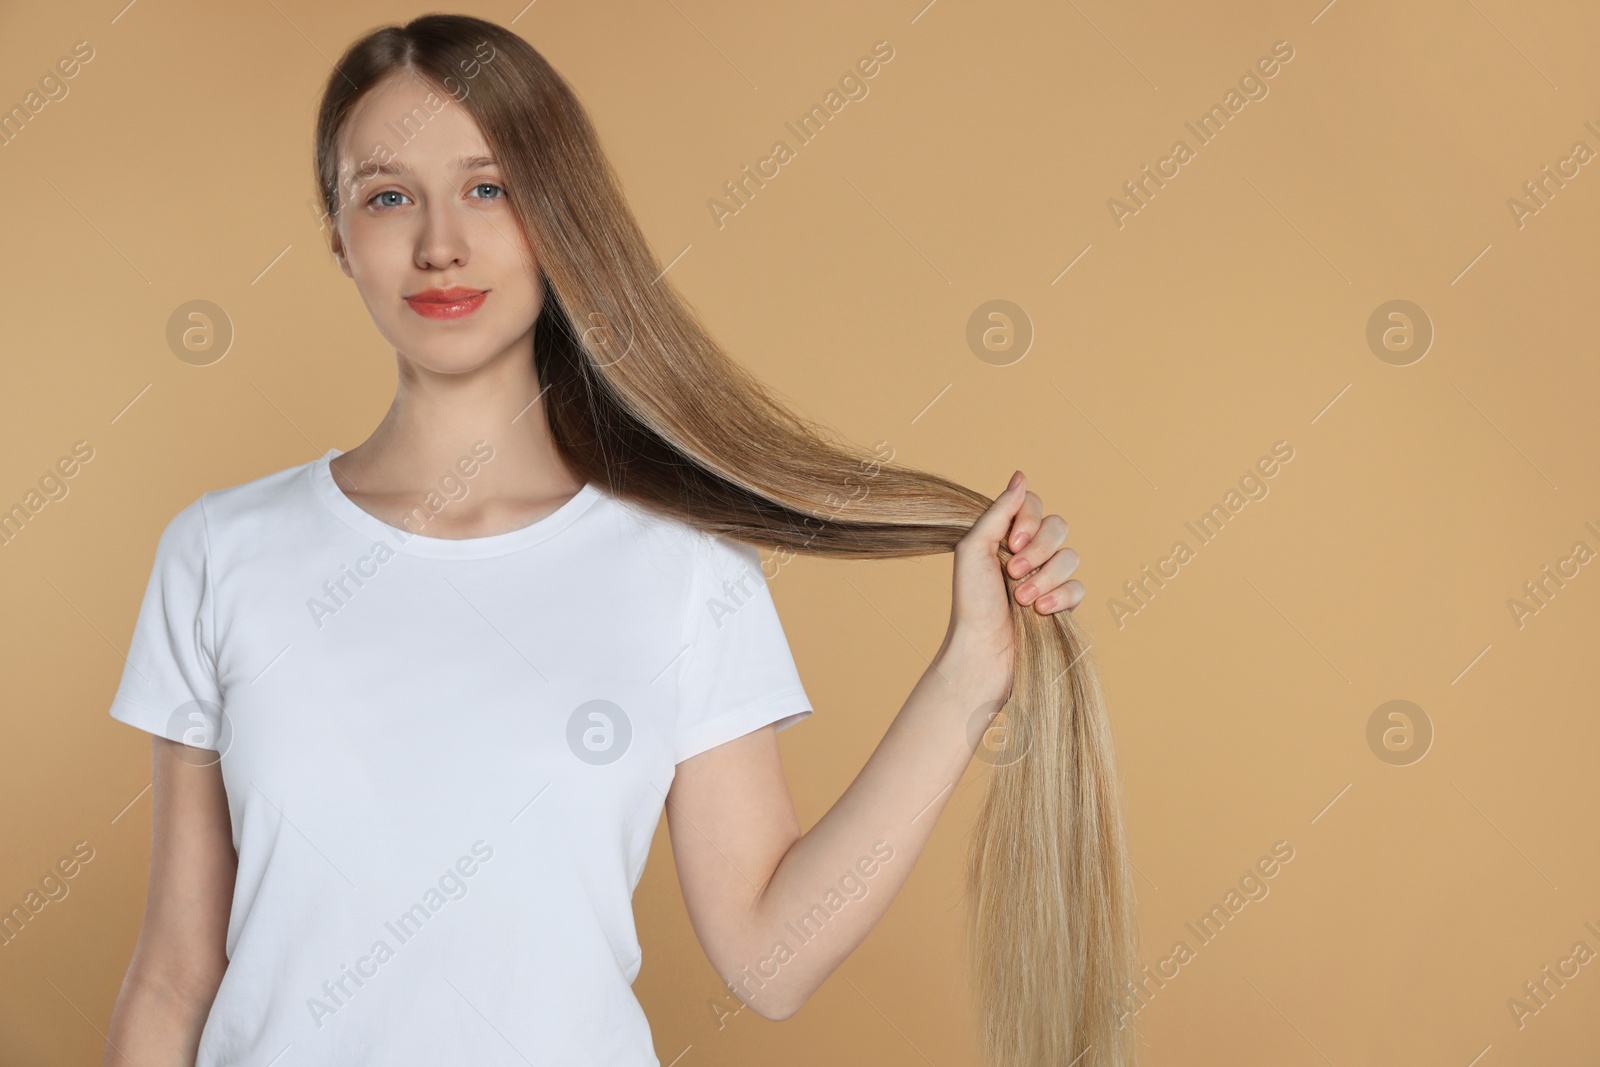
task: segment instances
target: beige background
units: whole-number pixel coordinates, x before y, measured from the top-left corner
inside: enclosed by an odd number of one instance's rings
[[[749,5],[717,0],[513,3],[469,9],[520,30],[573,82],[592,112],[661,260],[728,347],[805,412],[911,463],[996,494],[1016,466],[1071,524],[1089,597],[1079,608],[1108,685],[1122,768],[1146,962],[1186,940],[1195,954],[1140,1012],[1149,1064],[1524,1065],[1589,1062],[1600,1039],[1600,963],[1589,963],[1519,1028],[1506,1002],[1581,942],[1600,953],[1596,691],[1600,564],[1589,563],[1519,628],[1507,602],[1580,542],[1600,551],[1594,327],[1600,164],[1590,163],[1519,229],[1506,202],[1581,141],[1600,151],[1599,14],[1574,0],[1184,4],[934,2]],[[2,907],[13,907],[81,840],[95,856],[0,956],[0,1042],[7,1063],[93,1063],[140,920],[149,857],[148,737],[106,716],[160,530],[195,496],[358,444],[383,415],[394,368],[353,287],[330,263],[309,208],[312,111],[330,60],[364,30],[428,10],[407,4],[109,2],[8,6],[0,17],[0,104],[10,107],[82,39],[95,56],[0,154],[4,339],[0,504],[9,507],[81,439],[95,457],[0,555],[5,615]],[[636,902],[646,960],[638,984],[663,1064],[974,1064],[969,999],[960,966],[962,859],[987,768],[976,761],[905,890],[871,936],[792,1021],[714,1014],[727,995],[693,939],[676,886],[664,823]],[[897,562],[794,561],[771,584],[818,715],[782,741],[804,826],[820,817],[867,757],[941,638],[948,601],[949,556]],[[879,39],[895,49],[869,88],[720,230],[707,202],[754,162]],[[1107,602],[1175,541],[1280,439],[1295,458],[1137,614],[1118,627]],[[203,369],[175,359],[163,336],[170,313],[192,298],[218,303],[237,332],[226,358]],[[1002,368],[979,359],[964,340],[970,315],[993,298],[1020,305],[1037,334],[1024,359]],[[1367,347],[1367,319],[1390,299],[1415,301],[1437,333],[1424,359],[1394,367]],[[1435,732],[1421,761],[1392,766],[1368,748],[1368,718],[1389,699],[1415,701]],[[1281,39],[1295,54],[1210,145],[1185,130]],[[1295,856],[1209,945],[1187,930],[1280,840]],[[1183,137],[1196,157],[1119,230],[1106,201]]]

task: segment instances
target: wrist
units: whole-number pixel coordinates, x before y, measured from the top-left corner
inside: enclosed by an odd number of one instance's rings
[[[1009,666],[997,655],[947,640],[924,674],[921,684],[938,695],[941,723],[960,737],[961,749],[967,760],[984,745],[997,715],[1006,704],[1013,686]]]
[[[1012,683],[1010,656],[1004,653],[970,644],[948,633],[945,641],[929,666],[928,672],[936,683],[949,688],[975,707],[984,703],[1005,700],[1009,695]]]

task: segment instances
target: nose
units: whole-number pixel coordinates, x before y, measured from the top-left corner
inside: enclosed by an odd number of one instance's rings
[[[469,258],[469,247],[465,229],[460,223],[452,204],[435,200],[421,211],[422,227],[418,237],[415,257],[419,269],[465,266]]]

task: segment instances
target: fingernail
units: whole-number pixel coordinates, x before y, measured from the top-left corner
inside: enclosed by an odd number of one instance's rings
[[[1023,473],[1018,469],[1013,475],[1007,487],[1007,491],[1011,491],[1017,487],[1023,477]]]

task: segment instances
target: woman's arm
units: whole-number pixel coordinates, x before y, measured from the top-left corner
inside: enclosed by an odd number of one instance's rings
[[[147,899],[141,930],[112,1015],[102,1067],[192,1067],[205,1021],[227,964],[225,940],[237,862],[220,768],[214,761],[198,766],[197,755],[208,760],[213,754],[154,735],[152,753],[152,845]]]
[[[1076,566],[1076,552],[1060,549],[1068,528],[1058,515],[1041,518],[1042,504],[1015,479],[956,548],[952,620],[944,642],[852,785],[812,829],[801,835],[771,726],[754,732],[681,762],[667,800],[669,828],[686,907],[707,956],[735,994],[767,1019],[791,1016],[870,932],[906,880],[981,738],[987,715],[999,709],[1010,691],[1012,654],[1010,606],[996,550],[1004,537],[1017,552],[1007,566],[1012,577],[1032,576],[1016,593],[1019,602],[1035,604],[1042,615],[1077,605],[1082,584],[1065,580]]]
[[[981,706],[999,707],[985,671],[971,671],[947,649],[924,672],[865,766],[838,801],[807,834],[801,835],[779,755],[774,729],[769,726],[680,763],[666,806],[674,855],[688,913],[709,959],[736,995],[769,1020],[791,1016],[871,931],[907,878],[976,748],[969,727]]]

